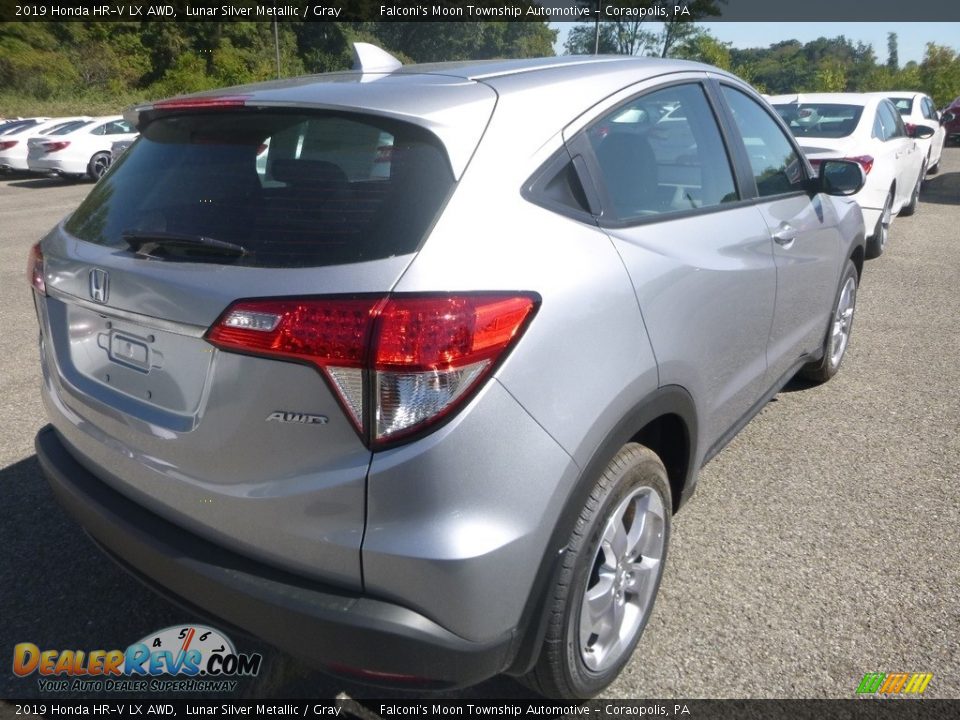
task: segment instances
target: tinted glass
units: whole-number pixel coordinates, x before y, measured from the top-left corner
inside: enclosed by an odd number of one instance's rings
[[[319,266],[362,261],[412,252],[437,214],[454,182],[443,150],[433,135],[408,124],[357,116],[253,111],[223,111],[160,118],[143,129],[139,141],[119,158],[112,171],[97,184],[66,225],[67,231],[89,242],[125,248],[124,233],[199,236],[241,245],[248,254],[213,260],[243,265],[277,267]]]
[[[754,175],[759,195],[765,197],[802,190],[805,177],[800,159],[790,140],[767,110],[747,95],[729,86],[722,86],[723,93],[729,105],[736,124],[741,133]]]
[[[603,214],[625,219],[710,207],[738,199],[728,157],[715,119],[702,88],[697,83],[669,87],[643,96],[617,109],[593,125],[587,132],[601,171],[611,206]]]
[[[897,137],[901,137],[906,135],[905,128],[898,113],[893,110],[889,102],[884,101],[879,104],[877,111],[880,123],[883,129],[882,140],[888,140]]]
[[[859,123],[864,107],[857,105],[818,103],[791,103],[774,105],[775,110],[787,124],[795,137],[812,137],[833,138],[846,137],[853,133]]]
[[[6,135],[16,134],[22,131],[33,127],[40,123],[36,120],[24,120],[22,121],[16,121],[0,127],[0,134],[8,134]]]
[[[93,121],[75,121],[59,127],[49,133],[52,135],[64,135],[73,132],[93,123]]]
[[[911,115],[912,109],[913,99],[908,97],[892,97],[890,98],[900,115]]]

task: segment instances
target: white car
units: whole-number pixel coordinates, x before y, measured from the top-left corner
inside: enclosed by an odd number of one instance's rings
[[[912,215],[917,208],[921,183],[926,171],[926,145],[920,144],[934,135],[934,130],[925,125],[915,125],[908,129],[895,106],[883,93],[820,93],[769,96],[769,101],[788,125],[815,171],[823,160],[842,158],[859,162],[866,176],[866,185],[853,197],[862,209],[866,226],[871,234],[868,240],[867,257],[876,257],[882,254],[889,236],[889,229],[894,215]]]
[[[111,160],[111,147],[114,142],[135,137],[137,133],[130,124],[119,115],[96,118],[69,132],[49,134],[39,142],[31,141],[28,145],[28,166],[31,171],[52,173],[68,177],[88,177],[96,181],[108,170]]]
[[[933,100],[926,94],[914,91],[890,91],[876,94],[891,99],[901,116],[909,133],[912,127],[922,125],[931,128],[934,132],[932,137],[916,141],[926,150],[926,168],[927,174],[935,174],[939,169],[939,165],[946,136],[946,130],[940,122],[940,114],[937,110]]]
[[[73,125],[82,121],[92,121],[89,116],[78,116],[70,117],[53,118],[37,124],[23,126],[3,135],[0,139],[0,170],[7,171],[28,171],[28,141],[35,136],[44,136]]]

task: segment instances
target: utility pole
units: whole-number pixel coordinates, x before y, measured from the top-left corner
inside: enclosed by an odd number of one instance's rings
[[[278,21],[275,14],[274,25],[274,30],[275,48],[276,58],[277,80],[281,79],[280,52],[279,46],[278,25]],[[274,0],[274,8],[276,8],[276,0]]]

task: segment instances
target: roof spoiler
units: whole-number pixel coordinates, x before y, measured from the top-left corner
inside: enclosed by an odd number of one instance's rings
[[[402,67],[402,62],[389,53],[370,43],[353,42],[353,54],[354,60],[352,69],[365,73],[390,73]]]

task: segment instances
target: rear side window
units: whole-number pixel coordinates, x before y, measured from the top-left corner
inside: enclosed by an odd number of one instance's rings
[[[707,208],[738,199],[730,164],[715,117],[700,85],[692,83],[667,87],[639,97],[618,108],[591,126],[586,133],[596,158],[608,200],[604,215],[625,221],[661,214]]]
[[[110,174],[103,178],[66,224],[67,231],[88,242],[126,248],[125,234],[207,238],[243,247],[243,255],[202,257],[209,261],[261,267],[312,267],[357,262],[413,252],[439,212],[455,181],[439,140],[419,127],[380,118],[343,114],[245,110],[185,114],[157,119],[143,129],[140,140],[118,160]],[[175,260],[198,259],[175,250],[169,247],[163,256]]]

